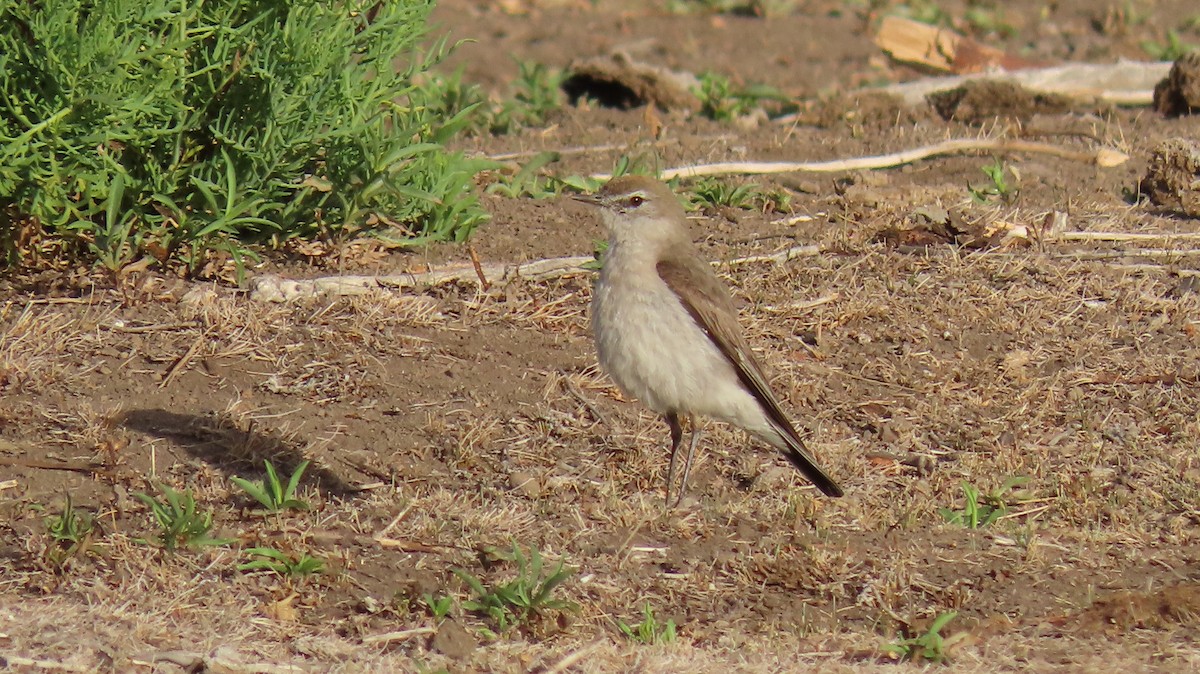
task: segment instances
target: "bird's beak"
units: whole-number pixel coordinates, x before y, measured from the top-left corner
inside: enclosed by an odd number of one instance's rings
[[[602,201],[597,195],[583,194],[575,194],[570,196],[575,200],[592,205],[597,206],[602,205]]]

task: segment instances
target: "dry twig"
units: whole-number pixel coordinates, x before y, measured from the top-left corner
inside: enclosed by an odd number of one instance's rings
[[[434,633],[437,631],[434,627],[421,627],[411,629],[366,636],[362,638],[363,644],[372,644],[389,643],[408,639],[417,636]]]
[[[539,281],[592,272],[581,265],[595,260],[593,256],[573,256],[538,260],[518,265],[503,264],[457,265],[423,273],[380,276],[335,276],[303,280],[291,280],[270,273],[250,280],[250,298],[260,301],[284,302],[313,297],[359,295],[381,290],[394,290],[459,283],[490,283],[494,285],[517,278]],[[816,255],[822,252],[818,246],[806,245],[793,247],[774,254],[736,258],[723,263],[731,266],[760,262],[783,262],[799,257]]]
[[[800,172],[823,173],[887,168],[911,163],[935,156],[979,152],[1007,153],[1022,152],[1046,154],[1070,160],[1092,163],[1105,168],[1115,167],[1128,161],[1129,156],[1113,148],[1101,148],[1093,152],[1078,151],[1047,143],[999,138],[971,138],[967,139],[955,139],[889,154],[823,162],[740,162],[707,164],[679,167],[663,171],[660,175],[663,180],[719,175],[753,175]],[[611,174],[592,174],[593,179],[610,180]]]

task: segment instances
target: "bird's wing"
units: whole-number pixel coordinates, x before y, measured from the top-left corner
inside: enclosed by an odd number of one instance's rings
[[[695,255],[677,255],[660,261],[657,265],[658,275],[675,294],[701,329],[733,365],[743,386],[754,396],[786,442],[791,451],[784,453],[793,464],[827,495],[842,496],[842,489],[817,464],[783,410],[743,335],[737,319],[737,311],[726,288],[707,263]]]

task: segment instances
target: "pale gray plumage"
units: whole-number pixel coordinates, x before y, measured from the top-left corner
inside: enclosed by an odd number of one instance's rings
[[[613,179],[595,195],[579,199],[600,206],[610,239],[592,302],[592,324],[601,366],[622,389],[664,417],[671,429],[672,451],[667,484],[668,503],[682,432],[680,417],[706,416],[735,425],[776,448],[826,495],[842,496],[842,488],[819,467],[780,406],[741,331],[736,310],[726,287],[701,257],[688,236],[684,211],[669,186],[641,175]],[[697,438],[695,418],[679,494],[682,499]]]

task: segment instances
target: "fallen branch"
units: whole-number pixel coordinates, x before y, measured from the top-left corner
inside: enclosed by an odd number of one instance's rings
[[[164,388],[170,384],[180,373],[184,371],[203,346],[207,343],[207,336],[203,334],[196,339],[185,353],[170,366],[160,382],[159,388]]]
[[[817,245],[800,245],[773,254],[749,256],[733,259],[723,263],[730,267],[753,263],[771,262],[780,264],[799,257],[814,256],[821,254],[821,248]]]
[[[177,650],[173,651],[165,651],[133,658],[133,664],[157,668],[158,663],[170,663],[178,666],[187,671],[221,672],[231,674],[299,674],[308,670],[297,665],[262,662],[251,662],[238,652],[230,647],[222,646],[208,653],[203,653]]]
[[[60,463],[31,459],[0,457],[0,466],[19,467],[41,470],[52,470],[83,473],[88,475],[95,474],[102,475],[106,477],[113,477],[114,473],[100,465],[96,464],[72,463]]]
[[[398,290],[458,283],[480,283],[501,284],[517,277],[532,280],[541,280],[588,272],[580,266],[595,259],[591,256],[568,257],[544,259],[517,265],[505,264],[457,265],[422,273],[376,276],[337,276],[298,280],[287,279],[273,274],[265,274],[250,280],[250,297],[256,301],[285,302],[304,297],[361,295],[380,290]]]
[[[338,276],[299,280],[288,279],[270,273],[250,280],[250,298],[256,301],[283,303],[307,298],[361,295],[372,292],[407,289],[457,283],[497,285],[516,278],[532,280],[546,280],[593,272],[581,265],[595,260],[590,255],[543,259],[519,265],[498,264],[458,265],[423,273],[379,276]],[[1098,260],[1140,257],[1162,260],[1170,260],[1200,254],[1200,249],[1138,249],[1112,251],[1078,251],[1053,254],[1060,259]],[[712,263],[716,267],[763,263],[781,264],[797,258],[820,255],[823,251],[819,245],[799,245],[771,254],[746,256]],[[1192,239],[1200,238],[1198,233],[1164,234],[1135,234],[1115,232],[1062,232],[1050,240],[1158,240],[1174,238]]]
[[[398,539],[380,536],[376,536],[371,539],[381,547],[391,549],[396,549],[403,552],[414,553],[435,553],[444,550],[464,550],[468,549],[461,546],[437,544],[426,544],[415,541]]]
[[[589,644],[574,652],[567,655],[557,662],[543,670],[541,674],[560,674],[573,666],[585,658],[605,643],[603,640],[598,640]]]
[[[1172,274],[1181,278],[1194,277],[1200,277],[1200,270],[1174,268],[1172,265],[1166,264],[1142,263],[1138,264],[1128,263],[1130,264],[1112,264],[1106,265],[1106,269],[1117,269],[1138,272],[1158,272]]]
[[[595,261],[593,256],[573,256],[538,260],[519,265],[503,264],[480,264],[456,265],[423,273],[376,276],[337,276],[298,280],[287,279],[271,273],[250,279],[250,298],[257,301],[282,303],[302,298],[360,295],[383,290],[398,290],[458,283],[499,285],[516,278],[531,280],[546,280],[593,272],[581,265]],[[715,263],[733,266],[751,263],[768,262],[782,263],[797,257],[819,255],[822,249],[814,245],[792,247],[774,254],[743,257]]]
[[[1047,154],[1070,160],[1091,163],[1104,168],[1114,167],[1127,162],[1130,156],[1111,148],[1103,148],[1090,152],[1074,150],[1051,144],[1020,140],[976,138],[951,140],[890,154],[824,162],[762,162],[720,163],[679,167],[663,171],[660,176],[663,180],[718,175],[751,175],[802,172],[823,173],[888,168],[911,163],[934,156],[980,152],[1007,153],[1021,152]],[[593,174],[593,178],[601,180],[611,179],[611,174]]]
[[[1200,249],[1147,249],[1135,248],[1104,251],[1079,251],[1055,253],[1055,257],[1065,259],[1073,259],[1085,261],[1107,260],[1135,257],[1147,258],[1155,260],[1173,260],[1200,255]]]
[[[437,632],[436,628],[430,627],[422,627],[385,633],[381,634],[364,636],[362,640],[363,644],[385,644],[427,634],[431,634]]]
[[[1036,92],[1062,95],[1078,100],[1103,102],[1123,106],[1147,106],[1153,103],[1153,91],[1156,84],[1168,75],[1172,66],[1171,62],[1138,62],[1121,60],[1114,64],[1092,64],[1076,63],[1030,70],[988,72],[949,77],[932,77],[894,85],[861,89],[860,92],[879,92],[897,96],[909,105],[922,105],[929,94],[956,88],[971,80],[984,79],[1013,83]]]
[[[84,672],[91,671],[88,667],[50,660],[29,658],[13,655],[4,655],[0,657],[0,662],[5,663],[5,670],[8,666],[17,667],[29,667],[39,669],[55,671]]]
[[[1150,233],[1134,233],[1110,231],[1072,231],[1063,232],[1052,237],[1053,240],[1070,241],[1109,241],[1114,242],[1137,241],[1154,241],[1174,239],[1196,240],[1200,238],[1200,232],[1172,232]]]

